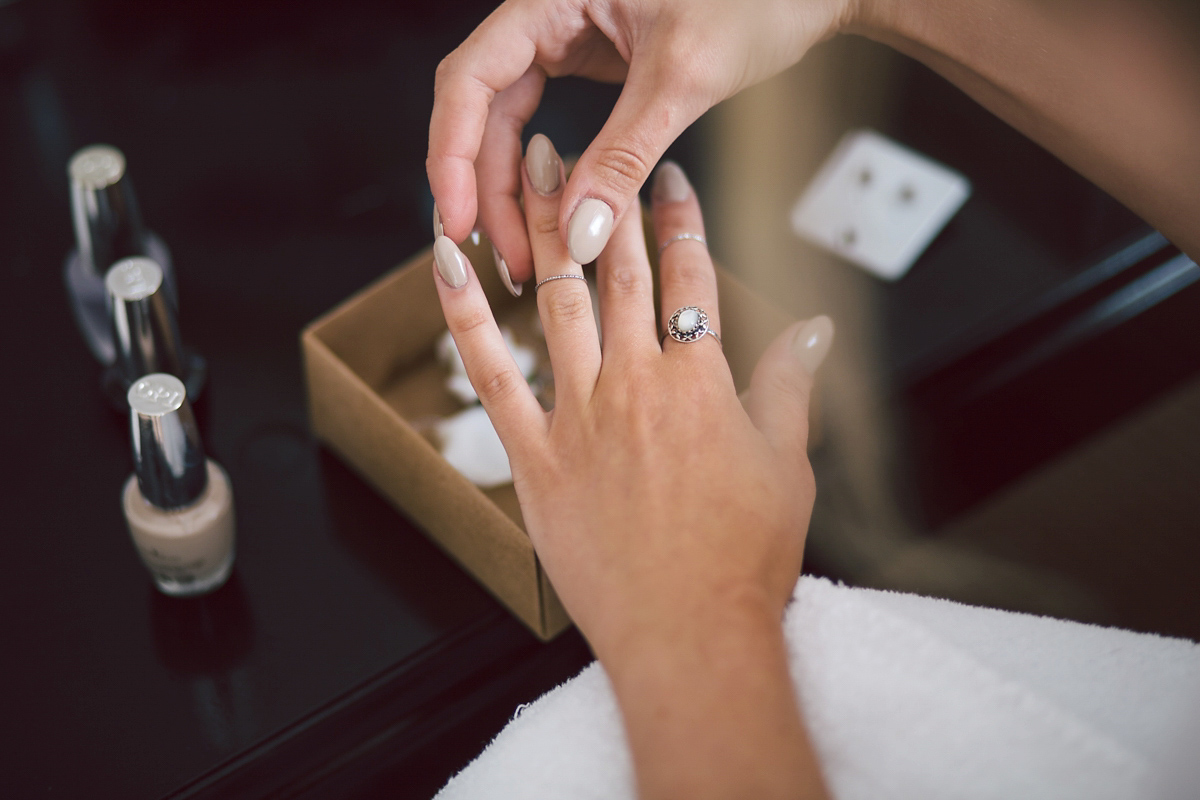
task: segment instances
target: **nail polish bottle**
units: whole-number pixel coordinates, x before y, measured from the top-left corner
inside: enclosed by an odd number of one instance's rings
[[[120,150],[107,145],[92,145],[77,152],[68,164],[72,215],[77,247],[69,253],[64,266],[64,277],[76,322],[95,357],[104,365],[112,364],[116,355],[109,324],[104,281],[107,270],[123,257],[148,256],[162,266],[167,296],[178,309],[170,252],[163,241],[143,227],[131,184],[126,174],[126,161]]]
[[[158,264],[149,258],[135,257],[120,260],[109,269],[105,279],[111,330],[110,337],[115,349],[114,361],[105,372],[103,386],[111,402],[122,411],[126,408],[128,390],[135,381],[145,375],[159,372],[172,374],[184,382],[190,399],[194,401],[202,391],[207,372],[205,359],[183,347],[173,305],[167,298],[163,286],[164,275]]]
[[[233,566],[235,529],[232,489],[226,472],[215,462],[206,458],[183,382],[169,374],[151,374],[138,379],[128,391],[135,472],[124,485],[121,504],[135,546],[159,590],[171,596],[195,596],[217,589],[227,580]]]

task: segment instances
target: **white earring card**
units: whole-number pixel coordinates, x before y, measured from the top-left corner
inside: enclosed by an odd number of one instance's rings
[[[863,129],[846,133],[792,209],[791,228],[798,235],[887,280],[897,280],[905,274],[970,196],[970,183],[963,175],[874,131]]]

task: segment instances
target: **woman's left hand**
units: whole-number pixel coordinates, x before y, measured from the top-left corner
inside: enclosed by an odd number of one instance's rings
[[[472,381],[508,452],[528,532],[567,610],[603,657],[609,647],[647,627],[675,626],[677,617],[712,611],[711,606],[752,602],[778,618],[799,574],[814,490],[805,447],[811,374],[827,350],[833,332],[827,317],[790,328],[769,348],[754,376],[747,410],[740,403],[718,339],[707,335],[694,342],[660,341],[653,301],[652,276],[638,213],[624,220],[598,262],[597,276],[604,335],[602,350],[587,288],[581,280],[555,280],[541,287],[537,300],[554,373],[557,407],[543,412],[510,357],[469,263],[446,236],[437,240],[438,288],[446,317]],[[561,162],[549,140],[539,135],[530,143],[523,171],[525,210],[538,281],[552,275],[583,274],[558,237],[559,201],[566,180]],[[716,277],[705,244],[687,239],[672,243],[661,255],[662,319],[684,305],[707,311],[712,330],[720,332]],[[682,233],[703,234],[703,223],[695,194],[677,165],[661,166],[652,204],[655,229],[660,243]]]
[[[543,285],[536,299],[554,373],[556,408],[544,413],[507,350],[470,263],[447,236],[435,241],[436,281],[444,313],[473,384],[507,451],[528,532],[562,602],[622,691],[622,675],[645,691],[644,675],[666,668],[664,660],[711,658],[713,646],[751,660],[745,669],[776,677],[767,716],[784,714],[771,728],[778,733],[799,725],[782,654],[781,617],[799,572],[815,488],[806,453],[808,402],[813,372],[829,348],[833,327],[825,316],[789,328],[770,346],[754,373],[746,409],[739,400],[719,339],[706,334],[691,343],[659,338],[651,273],[639,213],[623,219],[596,265],[603,336],[602,348],[587,287],[581,279],[554,280]],[[523,172],[525,212],[538,280],[583,272],[569,257],[557,229],[565,173],[550,140],[536,135],[528,147]],[[662,319],[684,305],[706,310],[712,331],[721,332],[715,272],[705,245],[693,239],[680,239],[663,250],[660,266]],[[666,242],[683,233],[704,234],[698,202],[680,168],[668,163],[659,168],[652,213],[658,242]],[[633,740],[644,731],[656,746],[679,738],[650,732],[663,715],[637,726],[628,715],[653,708],[653,703],[622,704]],[[737,686],[696,692],[722,701],[747,688],[742,673]],[[696,711],[703,706],[694,700],[677,707]]]

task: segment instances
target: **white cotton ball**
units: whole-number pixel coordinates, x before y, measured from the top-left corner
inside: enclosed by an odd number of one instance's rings
[[[464,374],[451,374],[446,381],[446,388],[463,403],[467,405],[473,404],[478,401],[478,397],[468,377]]]
[[[491,488],[512,482],[512,475],[507,454],[490,420],[482,406],[475,405],[437,423],[436,432],[442,443],[442,454],[450,464],[474,484],[482,488]]]

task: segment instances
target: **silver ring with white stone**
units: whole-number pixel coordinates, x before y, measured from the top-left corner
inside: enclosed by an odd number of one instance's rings
[[[680,342],[689,343],[698,341],[706,335],[712,335],[723,346],[721,337],[709,327],[709,317],[704,310],[696,306],[685,306],[675,311],[669,319],[667,325],[667,330],[660,339],[660,346],[668,336]]]
[[[706,238],[699,234],[685,232],[671,237],[661,244],[658,251],[660,257],[664,250],[670,245],[678,241],[687,240],[695,241],[707,246]]]

